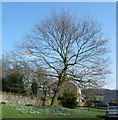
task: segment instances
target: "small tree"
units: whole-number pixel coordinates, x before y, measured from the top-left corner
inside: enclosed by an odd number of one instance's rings
[[[23,80],[23,76],[17,71],[15,71],[9,74],[9,75],[4,78],[2,78],[2,84],[3,88],[2,91],[9,92],[17,93],[24,94],[25,92]]]
[[[72,91],[70,91],[66,89],[63,94],[63,96],[59,96],[58,99],[59,101],[60,99],[60,103],[61,103],[63,107],[72,108],[73,109],[77,106],[78,102],[75,100],[77,99],[75,93]]]
[[[90,109],[89,108],[91,107],[93,99],[94,101],[95,99],[95,95],[96,97],[94,90],[92,89],[84,89],[82,94],[84,94],[84,99],[86,100],[86,104],[88,108],[88,112]]]
[[[2,78],[1,76],[2,84],[1,82],[2,86],[2,91],[6,92],[10,92],[22,94],[26,93],[25,86],[25,75],[23,65],[19,62],[18,61],[18,60],[15,55],[14,53],[13,55],[10,51],[10,53],[6,53],[6,54],[2,56],[2,61],[1,59],[2,65]]]
[[[31,86],[33,95],[37,96],[35,95],[37,95],[38,85],[36,81],[37,80],[33,80],[32,85]]]
[[[90,111],[90,107],[92,104],[90,100],[90,97],[85,97],[87,106],[88,107],[88,111]]]

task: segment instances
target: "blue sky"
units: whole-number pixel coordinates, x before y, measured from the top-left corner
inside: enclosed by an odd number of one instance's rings
[[[56,2],[15,2],[3,2],[2,5],[2,50],[3,54],[7,51],[13,50],[14,49],[17,42],[22,40],[25,33],[30,32],[34,25],[35,24],[40,22],[40,20],[42,20],[46,18],[50,15],[50,12],[56,9],[58,11],[62,10],[60,9],[65,9],[70,11],[77,16],[81,17],[82,16],[89,16],[96,20],[101,24],[103,33],[110,38],[111,38],[110,45],[110,47],[112,51],[110,54],[112,63],[110,67],[113,73],[109,79],[110,79],[112,83],[104,87],[114,89],[116,88],[116,63],[116,3],[114,2],[82,2]]]

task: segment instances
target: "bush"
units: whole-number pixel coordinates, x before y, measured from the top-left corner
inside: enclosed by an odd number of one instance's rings
[[[72,108],[73,109],[77,106],[78,102],[76,100],[77,98],[74,92],[73,91],[65,90],[63,94],[63,96],[58,96],[58,101],[59,99],[61,104],[63,107]]]
[[[6,102],[1,102],[1,104],[6,104]]]
[[[37,80],[33,80],[32,85],[31,86],[33,95],[35,95],[36,97],[38,89],[38,85],[36,81]]]
[[[1,101],[0,103],[3,104],[5,104],[9,102],[7,101]]]
[[[27,104],[24,106],[34,106],[31,104]]]

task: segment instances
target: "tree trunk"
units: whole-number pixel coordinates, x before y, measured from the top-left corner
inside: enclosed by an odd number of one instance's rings
[[[59,94],[59,90],[57,89],[52,99],[50,106],[54,106],[57,100],[58,94]]]
[[[67,66],[66,66],[61,74],[60,73],[59,80],[56,91],[52,99],[50,106],[54,106],[57,100],[58,94],[59,96],[59,91],[61,87],[65,81],[66,72],[67,68]],[[64,73],[64,76],[62,78],[62,73]]]
[[[42,106],[45,106],[46,104],[46,97],[42,98]]]
[[[56,91],[52,99],[50,106],[54,106],[57,100],[58,94],[59,96],[59,91],[61,87],[62,86],[64,81],[59,81],[59,83],[58,83]]]
[[[88,112],[90,107],[88,104]]]
[[[44,95],[43,99],[42,97],[43,102],[42,100],[42,106],[45,106],[46,105],[46,101],[47,95],[45,90],[44,89],[43,87]]]

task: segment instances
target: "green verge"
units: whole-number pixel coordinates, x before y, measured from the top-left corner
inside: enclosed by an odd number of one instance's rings
[[[47,107],[49,106],[44,107],[40,106],[42,107],[38,106],[40,107],[27,106],[23,106],[11,104],[0,104],[0,107],[2,107],[2,118],[96,118],[97,120],[97,115],[105,115],[105,111],[95,110],[93,110],[93,109],[88,112],[87,109],[70,109],[59,107]],[[40,114],[39,114],[35,112],[29,112],[27,111],[32,111],[30,110],[41,111],[45,111],[43,112]],[[62,110],[62,113],[60,111],[60,114],[54,114],[56,110]],[[65,114],[62,114],[64,112],[65,110]],[[25,111],[27,112],[23,112],[24,111]]]

